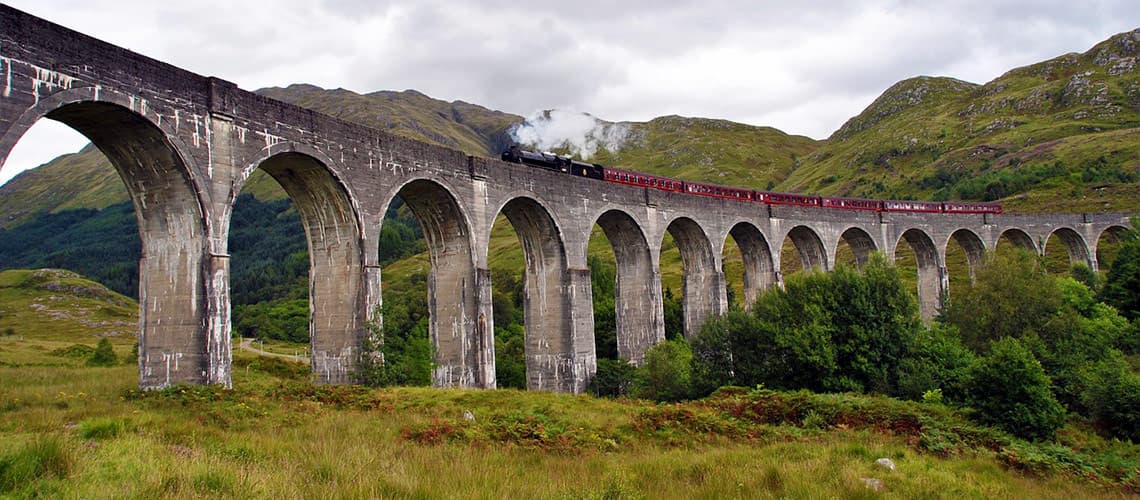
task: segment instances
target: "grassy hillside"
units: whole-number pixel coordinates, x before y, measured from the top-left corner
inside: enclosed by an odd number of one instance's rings
[[[450,103],[431,98],[412,89],[401,92],[383,91],[363,95],[343,89],[327,90],[311,85],[298,84],[283,88],[269,88],[258,90],[260,94],[328,114],[348,121],[352,121],[397,134],[459,150],[474,155],[486,156],[501,151],[508,142],[507,129],[523,119],[519,116],[503,113],[460,101]]]
[[[1082,54],[1069,54],[1011,71],[982,86],[947,78],[920,77],[899,82],[837,131],[778,187],[786,190],[860,196],[903,197],[930,199],[1001,199],[1011,211],[1140,210],[1140,111],[1140,30],[1114,36]]]
[[[98,337],[114,337],[129,345],[134,343],[138,325],[138,307],[136,301],[112,291],[100,284],[86,279],[73,272],[55,269],[13,270],[0,271],[0,335],[28,340],[58,342],[87,341],[93,344]]]
[[[100,209],[129,200],[124,184],[105,156],[94,147],[89,145],[79,152],[64,155],[38,168],[21,173],[0,188],[0,229],[15,227],[32,219],[40,213],[57,213],[62,211],[78,209]],[[75,181],[83,178],[83,182]]]
[[[722,120],[673,116],[665,116],[643,123],[630,123],[630,136],[618,151],[602,151],[589,161],[683,179],[762,189],[787,177],[798,165],[799,159],[819,147],[819,142],[803,136],[794,136],[770,127],[759,127]]]

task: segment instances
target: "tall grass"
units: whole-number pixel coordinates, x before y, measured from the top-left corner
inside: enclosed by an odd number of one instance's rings
[[[134,367],[32,366],[0,367],[0,401],[20,401],[0,407],[0,455],[5,493],[22,496],[155,498],[318,497],[726,498],[859,497],[873,495],[861,478],[873,477],[884,481],[886,496],[1055,497],[1115,496],[1123,492],[1121,482],[1090,481],[1060,469],[1038,472],[1021,469],[989,448],[962,445],[952,453],[937,452],[910,434],[859,421],[851,415],[923,414],[936,421],[956,422],[942,410],[923,410],[924,406],[849,396],[786,396],[796,410],[789,419],[758,421],[741,410],[756,395],[738,391],[715,399],[662,407],[645,402],[509,390],[478,391],[413,388],[375,389],[313,386],[294,369],[240,354],[234,389],[184,387],[140,394]],[[873,464],[880,456],[894,459],[899,469],[889,472]],[[1135,447],[1117,447],[1126,464],[1135,463]],[[416,434],[439,429],[439,439],[424,439]],[[1065,434],[1073,442],[1086,434]]]

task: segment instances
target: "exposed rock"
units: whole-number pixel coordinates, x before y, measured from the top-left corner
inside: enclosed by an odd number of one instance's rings
[[[1131,58],[1122,58],[1116,61],[1107,71],[1110,76],[1117,76],[1132,71],[1136,66],[1137,58],[1133,57]]]
[[[884,485],[883,481],[875,478],[863,477],[861,480],[867,488],[877,492],[884,490]]]
[[[893,461],[887,458],[880,458],[875,461],[876,465],[883,467],[892,471],[894,471],[896,467]]]

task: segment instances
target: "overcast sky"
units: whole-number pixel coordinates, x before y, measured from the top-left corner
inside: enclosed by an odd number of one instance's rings
[[[1069,52],[1082,52],[1113,34],[1140,27],[1140,9],[1135,0],[1017,2],[1000,0],[958,1],[833,1],[763,2],[751,0],[593,0],[525,2],[501,0],[455,1],[366,0],[186,1],[124,0],[15,0],[7,4],[93,36],[192,71],[229,80],[248,90],[301,82],[362,92],[413,89],[443,100],[462,100],[525,116],[537,110],[555,108],[584,111],[609,121],[642,121],[668,114],[717,118],[767,126],[820,139],[825,138],[897,80],[919,75],[949,76],[982,84],[1011,69]],[[79,147],[85,142],[62,126],[35,126],[0,171],[0,185],[22,168],[34,166]]]

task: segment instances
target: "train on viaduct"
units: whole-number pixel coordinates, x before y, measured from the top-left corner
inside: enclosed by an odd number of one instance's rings
[[[302,218],[309,251],[311,366],[318,383],[350,383],[362,341],[382,302],[378,236],[386,209],[397,196],[406,201],[421,224],[430,254],[429,297],[430,335],[435,347],[435,386],[495,388],[491,285],[487,254],[491,226],[501,213],[515,227],[525,255],[525,351],[528,388],[580,393],[596,370],[594,324],[587,247],[592,228],[599,224],[612,246],[616,261],[616,316],[619,356],[636,363],[664,334],[659,256],[666,232],[676,241],[683,261],[684,334],[693,335],[705,319],[727,308],[721,249],[731,237],[744,259],[744,300],[782,281],[781,246],[790,239],[804,267],[832,269],[838,244],[846,241],[861,261],[874,250],[893,258],[898,245],[909,245],[917,256],[918,294],[922,316],[932,318],[948,292],[946,249],[952,240],[963,246],[973,266],[1003,238],[1040,254],[1051,237],[1062,240],[1072,260],[1097,268],[1096,249],[1104,234],[1127,229],[1126,213],[1032,215],[863,211],[739,201],[580,178],[521,164],[479,157],[401,137],[254,94],[221,79],[196,75],[0,4],[0,158],[5,158],[27,129],[43,117],[62,122],[88,137],[114,165],[133,201],[142,242],[139,295],[139,386],[152,389],[180,383],[232,384],[228,235],[234,202],[253,171],[262,170],[282,185]]]

